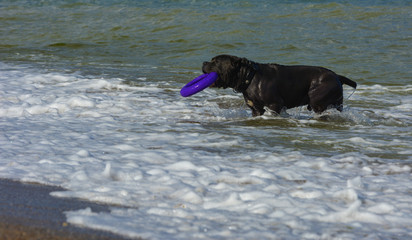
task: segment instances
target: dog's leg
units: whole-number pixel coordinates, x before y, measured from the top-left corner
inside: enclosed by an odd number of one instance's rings
[[[252,116],[254,117],[263,115],[265,111],[263,107],[264,106],[258,106],[254,105],[250,106],[249,103],[249,102],[247,103],[250,108],[251,108],[252,112]]]
[[[265,111],[263,107],[258,104],[257,104],[248,98],[248,97],[244,92],[243,95],[246,104],[252,111],[252,116],[254,117],[263,115]]]
[[[265,111],[263,108],[261,109],[250,108],[252,109],[252,116],[254,117],[263,115]]]
[[[257,105],[259,104],[254,104],[249,98],[248,100],[245,96],[245,101],[248,106],[252,111],[252,116],[254,117],[263,115],[265,111],[263,107],[264,106]]]
[[[281,111],[285,108],[286,109],[283,105],[284,104],[280,104],[276,103],[274,104],[272,104],[268,105],[268,107],[271,111],[272,115],[280,115]]]
[[[335,108],[339,111],[341,111],[343,110],[343,106],[342,101],[340,96],[337,96],[335,97],[339,99],[337,100],[330,101],[324,100],[315,100],[311,101],[310,105],[308,108],[308,109],[312,109],[315,113],[321,113],[328,109],[329,108]],[[338,92],[337,94],[339,94]]]
[[[335,75],[328,75],[321,80],[315,84],[310,88],[308,93],[309,97],[309,105],[308,109],[312,109],[316,113],[321,113],[329,107],[333,107],[342,112],[343,92],[342,86],[338,80]]]
[[[269,105],[266,106],[271,110],[272,115],[280,115],[281,111],[287,108],[286,107],[284,103],[284,100],[278,96],[274,96],[274,97]]]

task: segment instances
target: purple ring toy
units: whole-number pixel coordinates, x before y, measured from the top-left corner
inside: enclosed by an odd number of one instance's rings
[[[211,73],[202,74],[188,83],[182,88],[180,92],[183,97],[187,97],[197,93],[203,90],[211,85],[217,80],[218,76],[219,75],[215,72],[211,72]]]

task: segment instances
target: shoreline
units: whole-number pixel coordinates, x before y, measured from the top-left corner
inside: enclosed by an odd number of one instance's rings
[[[89,240],[98,239],[107,240],[116,239],[123,240],[132,239],[109,232],[80,227],[66,222],[65,211],[83,209],[89,207],[94,211],[101,212],[106,212],[110,211],[110,205],[101,204],[78,199],[68,198],[57,198],[50,195],[50,192],[64,190],[64,188],[33,183],[26,183],[13,180],[0,178],[0,237],[4,240],[13,240],[44,239],[59,240],[80,239]]]

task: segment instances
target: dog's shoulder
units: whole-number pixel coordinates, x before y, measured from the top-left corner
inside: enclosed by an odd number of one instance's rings
[[[275,63],[259,63],[259,73],[264,75],[273,77],[275,75],[282,69],[282,65]]]

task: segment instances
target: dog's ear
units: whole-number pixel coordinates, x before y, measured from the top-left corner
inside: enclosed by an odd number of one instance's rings
[[[237,62],[237,66],[236,66],[239,78],[242,79],[246,76],[248,69],[251,63],[247,58],[240,58]]]
[[[241,65],[246,65],[247,67],[250,63],[250,61],[246,58],[242,58],[240,59],[239,60],[239,61]]]
[[[233,67],[237,69],[238,71],[243,65],[247,64],[248,60],[245,58],[234,57],[232,60],[232,63]]]

